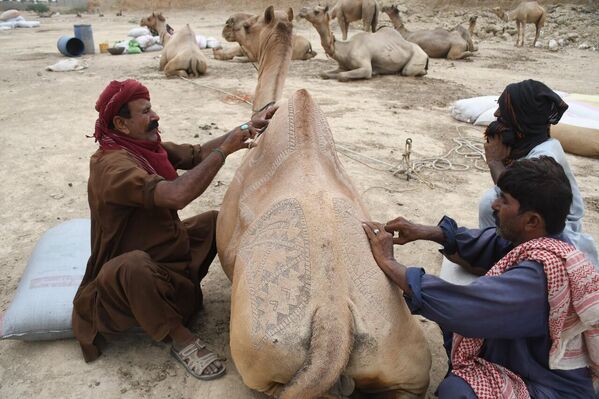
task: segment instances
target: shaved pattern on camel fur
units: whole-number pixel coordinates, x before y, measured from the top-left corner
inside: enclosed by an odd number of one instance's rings
[[[251,26],[257,22],[260,17],[253,14],[243,13],[237,13],[230,16],[227,20],[223,29],[222,34],[223,38],[230,42],[236,42],[240,45],[229,49],[213,49],[214,58],[220,60],[230,60],[236,57],[246,57],[249,62],[257,62],[258,45],[259,46],[256,29],[251,29]],[[292,38],[292,60],[307,60],[313,58],[317,53],[313,51],[310,42],[304,37],[293,33]],[[248,35],[249,32],[254,32],[254,35]]]
[[[418,45],[407,41],[395,29],[384,27],[374,33],[363,32],[356,34],[348,41],[337,41],[331,31],[328,7],[317,6],[315,7],[305,7],[300,10],[299,16],[309,21],[319,33],[325,53],[338,62],[338,68],[321,73],[321,77],[325,79],[333,78],[342,81],[357,79],[370,79],[373,75],[382,74],[400,74],[406,76],[422,76],[427,73],[428,65],[428,56]]]
[[[401,18],[399,8],[395,5],[383,7],[382,11],[388,15],[397,31],[407,40],[420,46],[429,57],[433,58],[462,59],[473,55],[474,46],[471,41],[462,37],[470,34],[464,29],[450,31],[440,28],[436,28],[432,30],[420,30],[412,32],[406,29]]]
[[[379,6],[376,0],[338,0],[334,7],[330,11],[331,20],[337,18],[342,34],[342,40],[347,40],[349,24],[354,21],[361,20],[363,25],[362,27],[365,32],[376,32],[378,23],[379,11]]]
[[[515,46],[523,46],[525,29],[527,23],[534,23],[536,28],[535,38],[532,45],[534,48],[540,34],[540,31],[546,22],[547,14],[546,10],[536,1],[527,1],[521,3],[514,9],[510,11],[505,11],[498,7],[493,10],[497,16],[505,22],[515,20],[517,27],[517,40]]]
[[[165,18],[160,14],[152,13],[151,15],[142,19],[140,25],[145,26],[158,32],[162,43],[164,47],[161,54],[159,66],[159,70],[164,72],[167,77],[198,77],[206,73],[207,67],[207,60],[198,47],[195,34],[187,23],[183,29],[179,30],[172,35],[168,32]]]
[[[386,392],[389,398],[418,397],[426,392],[431,360],[426,341],[418,324],[408,310],[400,290],[386,278],[374,261],[367,238],[359,221],[369,219],[366,209],[337,157],[331,131],[322,112],[304,89],[294,93],[287,103],[283,103],[255,148],[250,150],[240,166],[224,198],[217,224],[217,246],[222,266],[232,282],[231,315],[231,354],[243,380],[250,388],[286,399],[323,397],[332,388],[354,386],[362,392]]]

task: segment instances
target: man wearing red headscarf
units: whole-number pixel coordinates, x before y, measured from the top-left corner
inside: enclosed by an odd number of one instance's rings
[[[172,340],[171,354],[194,376],[200,379],[213,379],[225,373],[225,365],[185,326],[200,308],[202,301],[200,282],[206,275],[216,252],[215,230],[217,211],[212,211],[181,221],[176,213],[202,194],[210,184],[230,153],[249,147],[248,139],[254,138],[258,130],[266,127],[276,108],[270,106],[253,116],[251,121],[203,145],[162,143],[158,127],[159,116],[152,110],[148,89],[137,80],[111,81],[95,103],[98,114],[94,136],[100,147],[91,157],[88,196],[91,214],[91,254],[84,277],[74,299],[73,322],[74,334],[80,344],[86,361],[93,361],[100,355],[99,342],[111,339],[132,328],[141,328],[155,341]],[[189,170],[179,177],[177,169]]]

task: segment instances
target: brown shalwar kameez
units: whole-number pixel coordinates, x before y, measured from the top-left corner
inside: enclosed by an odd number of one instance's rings
[[[173,328],[188,321],[201,305],[202,295],[199,283],[207,273],[208,268],[216,254],[215,232],[217,211],[209,212],[181,221],[176,210],[154,207],[154,192],[156,185],[164,178],[147,172],[124,150],[99,150],[91,157],[88,196],[91,213],[91,254],[83,280],[74,298],[73,325],[74,335],[80,343],[86,362],[94,360],[101,354],[95,343],[98,334],[107,338],[136,326],[141,326],[150,337],[158,341],[165,339]],[[178,169],[190,169],[201,161],[200,146],[164,144],[171,162]]]

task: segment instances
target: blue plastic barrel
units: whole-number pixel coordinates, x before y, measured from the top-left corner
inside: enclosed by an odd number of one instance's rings
[[[61,36],[58,40],[57,47],[61,54],[70,57],[80,56],[84,51],[84,43],[79,39],[75,37],[67,36]]]
[[[95,50],[92,30],[91,25],[87,24],[83,24],[79,25],[74,25],[74,36],[79,39],[84,43],[84,54],[94,54]]]

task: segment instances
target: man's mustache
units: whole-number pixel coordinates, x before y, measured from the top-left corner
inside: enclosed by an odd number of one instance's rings
[[[146,129],[147,132],[149,132],[153,130],[158,128],[159,126],[159,125],[158,121],[151,121]]]

